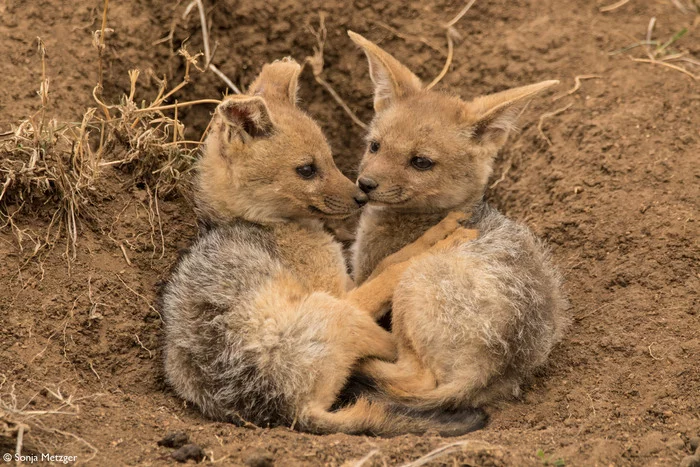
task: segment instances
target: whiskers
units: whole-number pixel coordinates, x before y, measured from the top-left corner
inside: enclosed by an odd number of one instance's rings
[[[327,214],[334,215],[348,215],[355,211],[356,207],[354,200],[351,200],[352,204],[346,201],[342,198],[338,196],[326,196],[323,200],[324,205],[325,209],[324,210]]]
[[[384,191],[376,192],[372,192],[370,195],[370,200],[372,201],[389,204],[398,204],[406,201],[407,197],[402,186],[394,186]]]

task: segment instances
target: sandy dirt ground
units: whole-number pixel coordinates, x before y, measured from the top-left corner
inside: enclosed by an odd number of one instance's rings
[[[487,428],[457,439],[409,435],[388,439],[348,435],[313,436],[285,428],[263,429],[212,423],[177,398],[165,383],[162,372],[162,325],[157,307],[157,287],[196,234],[195,218],[184,188],[164,196],[120,164],[105,167],[90,198],[90,212],[78,220],[76,258],[71,261],[64,234],[42,245],[60,200],[56,196],[2,200],[0,240],[0,453],[15,453],[17,421],[30,427],[23,439],[24,455],[72,455],[92,465],[170,465],[172,449],[157,444],[168,432],[183,431],[213,460],[225,465],[350,465],[372,453],[360,466],[402,465],[450,442],[465,441],[428,465],[677,465],[696,448],[700,429],[699,205],[700,195],[700,19],[692,1],[633,0],[612,10],[600,10],[616,2],[560,0],[478,0],[455,27],[462,37],[455,46],[453,65],[439,87],[466,98],[547,79],[562,80],[556,91],[533,101],[521,118],[522,128],[499,155],[487,198],[508,215],[527,224],[549,243],[565,278],[575,324],[520,400],[504,401],[488,408],[491,419]],[[364,58],[345,34],[346,28],[361,32],[391,52],[429,82],[446,61],[445,23],[465,5],[457,0],[256,1],[205,1],[215,64],[240,87],[249,83],[264,62],[290,55],[302,61],[317,43],[306,25],[318,26],[319,11],[326,17],[325,78],[365,123],[372,119],[372,91]],[[59,122],[79,122],[88,107],[96,107],[91,92],[98,79],[97,53],[91,42],[102,21],[103,2],[0,1],[0,45],[3,82],[0,86],[0,136],[42,109],[37,92],[43,74],[36,36],[45,42],[49,97],[45,112]],[[126,0],[108,5],[103,100],[116,104],[129,89],[128,69],[141,69],[136,99],[151,100],[163,75],[173,86],[184,77],[183,59],[175,53],[185,40],[191,53],[203,49],[197,8],[182,19],[188,2]],[[301,82],[301,105],[324,126],[342,170],[351,177],[364,147],[363,132],[305,69]],[[193,71],[190,81],[169,102],[221,97],[226,87],[214,73]],[[186,139],[199,139],[209,120],[211,104],[180,109]],[[667,46],[645,45],[614,53],[645,39],[651,17],[656,18],[651,40],[664,44],[685,28],[687,32]],[[648,58],[648,50],[696,77],[667,66],[632,60]],[[592,76],[570,95],[577,76]]]

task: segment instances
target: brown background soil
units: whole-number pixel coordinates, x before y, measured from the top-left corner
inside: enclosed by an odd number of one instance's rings
[[[463,438],[487,442],[441,458],[448,465],[538,465],[562,458],[568,465],[677,465],[690,451],[689,438],[700,436],[700,317],[698,313],[698,203],[700,192],[700,96],[698,83],[680,72],[607,53],[643,39],[651,16],[658,18],[654,37],[665,40],[685,26],[690,30],[677,47],[700,56],[698,15],[682,12],[667,0],[632,1],[610,13],[600,13],[601,1],[547,0],[480,0],[456,26],[465,38],[456,46],[454,64],[441,86],[466,98],[546,79],[562,80],[555,94],[571,88],[577,75],[597,74],[603,78],[584,81],[580,90],[553,103],[551,95],[536,99],[522,117],[523,131],[512,137],[498,159],[489,198],[508,215],[525,222],[550,243],[565,278],[575,320],[570,332],[520,401],[507,401],[489,409],[491,421],[487,428]],[[25,238],[19,246],[17,231],[0,230],[0,393],[3,404],[23,409],[33,429],[25,437],[24,450],[77,456],[96,464],[169,465],[169,450],[155,444],[167,431],[182,430],[224,464],[240,464],[255,450],[266,449],[279,465],[337,465],[379,450],[365,465],[395,465],[412,460],[450,441],[431,435],[383,439],[342,435],[314,436],[283,429],[242,428],[207,421],[181,401],[165,386],[161,369],[161,322],[154,308],[157,286],[196,233],[192,207],[179,196],[158,200],[162,226],[150,216],[148,189],[131,184],[127,173],[109,168],[101,178],[95,219],[82,222],[76,260],[68,268],[63,239],[30,260],[34,238],[42,238],[56,205],[38,205],[13,219]],[[303,26],[326,11],[328,34],[325,77],[365,122],[371,118],[371,88],[364,59],[344,33],[351,28],[382,44],[428,82],[443,67],[444,56],[420,42],[399,38],[376,24],[382,20],[405,33],[421,35],[444,51],[444,34],[440,26],[463,7],[462,1],[310,1],[252,2],[226,0],[208,4],[212,41],[218,41],[214,62],[237,83],[247,84],[266,61],[290,55],[300,60],[311,53],[316,40]],[[74,7],[73,2],[8,0],[0,4],[0,47],[4,82],[0,87],[0,134],[38,109],[41,68],[35,38],[40,35],[46,43],[51,84],[49,111],[60,121],[77,121],[92,102],[91,91],[98,78],[91,34],[101,23],[102,1]],[[176,48],[187,37],[191,52],[202,49],[197,11],[180,21],[187,2],[129,0],[109,4],[105,97],[115,103],[128,87],[127,70],[138,67],[179,83],[184,68],[165,38],[176,18],[173,41]],[[350,175],[363,149],[362,133],[305,70],[301,81],[302,106],[321,122],[335,150],[339,166]],[[194,72],[193,82],[176,95],[179,101],[219,97],[225,89],[215,75]],[[212,108],[201,106],[181,111],[190,137],[199,138]],[[551,146],[538,135],[538,116],[570,104],[569,109],[543,122]],[[152,98],[157,86],[142,73],[139,98]],[[14,441],[5,439],[0,448],[4,453]],[[132,265],[127,265],[119,245],[124,246]],[[640,48],[628,52],[643,58]]]

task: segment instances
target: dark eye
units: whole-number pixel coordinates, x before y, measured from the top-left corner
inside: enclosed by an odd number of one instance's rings
[[[423,171],[431,169],[435,163],[431,159],[423,157],[413,157],[410,162],[413,167],[419,170]]]
[[[317,172],[316,167],[314,164],[308,164],[296,168],[296,172],[303,178],[305,179],[309,179],[313,177],[316,173]]]
[[[375,153],[379,151],[380,145],[377,141],[371,141],[369,144],[369,152],[371,153]]]

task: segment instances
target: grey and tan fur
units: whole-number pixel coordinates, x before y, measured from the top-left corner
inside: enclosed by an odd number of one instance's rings
[[[345,217],[357,211],[367,197],[336,169],[327,143],[316,123],[295,106],[299,64],[287,59],[266,65],[246,95],[229,97],[218,106],[199,166],[196,196],[200,214],[214,227],[200,237],[178,265],[164,289],[162,300],[165,322],[165,368],[168,381],[180,396],[196,405],[209,418],[238,422],[242,419],[260,426],[288,425],[305,431],[392,434],[436,429],[447,434],[460,434],[480,427],[484,414],[472,411],[447,417],[437,412],[418,412],[395,405],[359,399],[352,406],[330,411],[353,366],[363,357],[394,360],[396,351],[393,337],[375,323],[375,318],[388,303],[398,278],[410,263],[397,261],[373,280],[352,291],[340,245],[324,230],[320,219]],[[437,249],[470,231],[459,228],[454,214],[428,233],[428,240],[420,240],[418,250]]]
[[[361,215],[354,252],[354,274],[358,285],[384,269],[383,259],[415,240],[450,211],[459,210],[471,217],[471,226],[479,231],[479,238],[415,261],[401,277],[393,296],[392,327],[400,349],[397,363],[368,360],[360,371],[373,379],[380,389],[395,399],[421,408],[479,406],[499,398],[519,395],[523,382],[545,362],[553,347],[562,337],[569,322],[566,300],[562,297],[560,276],[552,264],[546,248],[528,228],[508,219],[482,200],[494,158],[514,125],[518,114],[529,98],[557,82],[551,81],[517,88],[465,102],[454,96],[423,89],[420,80],[392,56],[360,35],[350,32],[351,38],[362,47],[369,60],[371,78],[375,85],[375,116],[368,133],[368,147],[360,166],[358,184],[369,194],[370,202]]]

